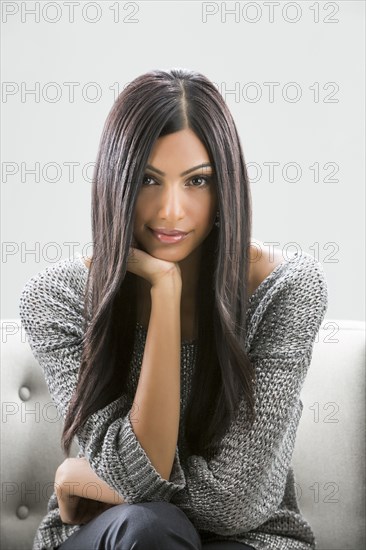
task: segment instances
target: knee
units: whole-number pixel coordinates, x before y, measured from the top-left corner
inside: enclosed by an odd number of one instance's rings
[[[201,539],[195,528],[183,511],[173,504],[161,501],[122,505],[115,508],[121,508],[116,517],[115,536],[112,547],[116,550],[161,550],[185,549],[196,550],[201,550]]]

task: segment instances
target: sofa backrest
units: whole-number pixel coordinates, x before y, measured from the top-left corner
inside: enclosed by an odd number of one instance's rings
[[[63,422],[50,396],[41,368],[32,353],[19,319],[3,319],[1,323],[1,440],[1,473],[2,481],[1,536],[0,547],[9,550],[30,550],[37,529],[47,510],[47,504],[53,490],[56,469],[65,459],[60,444]],[[73,442],[71,456],[76,456],[78,449],[77,443]]]
[[[327,319],[323,322],[315,342],[311,364],[301,394],[303,409],[297,433],[292,463],[294,468],[297,497],[301,511],[315,532],[319,550],[355,550],[366,548],[365,529],[365,322]]]
[[[297,494],[300,510],[314,530],[318,543],[318,550],[353,550],[365,548],[365,323],[360,322],[328,319],[323,322],[314,349],[311,365],[301,393],[303,410],[297,434],[292,464],[294,469]],[[47,503],[52,493],[56,468],[65,460],[60,444],[63,423],[49,394],[40,366],[33,356],[19,319],[3,319],[1,325],[1,397],[2,403],[1,436],[2,492],[1,525],[1,547],[13,550],[30,550],[36,530],[47,511]],[[71,456],[77,456],[78,448],[74,441]]]

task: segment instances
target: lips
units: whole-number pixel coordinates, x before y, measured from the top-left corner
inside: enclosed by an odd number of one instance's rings
[[[165,230],[161,229],[157,229],[149,228],[150,229],[156,233],[161,234],[163,234],[169,236],[182,236],[187,234],[187,233],[179,231],[174,230],[170,231]]]

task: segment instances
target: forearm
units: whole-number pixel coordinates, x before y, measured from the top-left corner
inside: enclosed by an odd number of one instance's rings
[[[60,470],[56,476],[55,481],[59,490],[59,495],[63,493],[70,495],[77,496],[110,504],[121,504],[125,502],[123,498],[93,471],[86,458],[75,458],[73,459],[68,459],[61,465]]]
[[[181,283],[173,277],[161,286],[151,286],[151,312],[140,376],[130,417],[132,427],[136,436],[152,463],[163,479],[169,480],[174,458],[178,438],[180,409],[180,318]]]

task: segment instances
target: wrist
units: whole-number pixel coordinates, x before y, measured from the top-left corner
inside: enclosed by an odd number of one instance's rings
[[[124,498],[95,473],[84,456],[80,458],[68,458],[60,465],[56,472],[55,481],[55,491],[57,496],[61,498],[81,497],[106,503],[115,505],[120,504],[125,502]]]
[[[150,292],[151,296],[164,293],[171,296],[178,295],[180,299],[182,287],[182,281],[180,276],[177,271],[172,271],[166,275],[156,283],[151,286]]]

